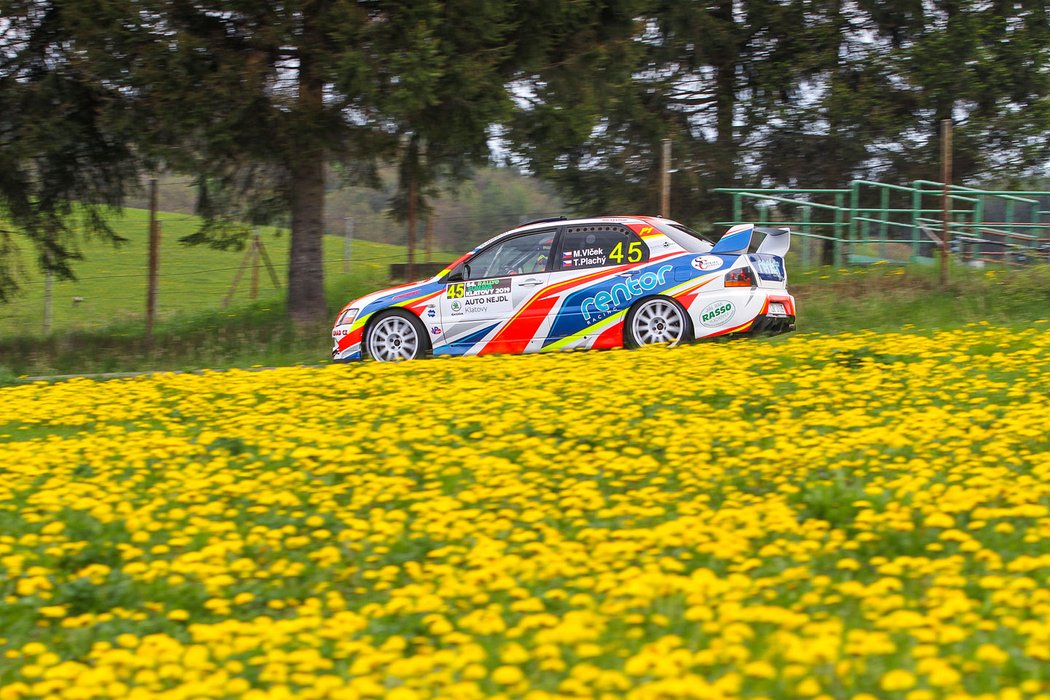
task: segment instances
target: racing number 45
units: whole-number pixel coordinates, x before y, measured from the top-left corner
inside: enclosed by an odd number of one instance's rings
[[[627,262],[632,263],[640,262],[643,256],[641,243],[637,241],[629,242],[627,249],[626,258]],[[624,259],[623,242],[618,242],[610,253],[608,257],[618,263],[622,263]]]
[[[449,284],[447,290],[447,298],[451,299],[464,297],[465,293],[465,285],[461,283],[456,284]]]

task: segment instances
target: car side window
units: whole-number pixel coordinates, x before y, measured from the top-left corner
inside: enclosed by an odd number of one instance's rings
[[[565,227],[554,266],[555,270],[567,270],[640,263],[649,260],[649,250],[647,245],[635,234],[624,226],[613,224],[597,224]]]
[[[475,255],[463,264],[464,279],[471,280],[544,272],[548,269],[548,263],[556,230],[546,230],[512,237],[496,243]]]

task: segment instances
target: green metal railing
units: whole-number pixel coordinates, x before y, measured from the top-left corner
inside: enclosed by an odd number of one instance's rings
[[[793,234],[802,238],[799,255],[804,266],[813,262],[815,241],[830,242],[834,264],[865,263],[881,260],[896,262],[931,261],[940,245],[944,226],[943,183],[919,179],[906,186],[854,179],[846,189],[719,188],[714,191],[732,195],[732,221],[716,222],[722,226],[753,222],[791,226]],[[1004,191],[953,185],[949,187],[948,235],[952,250],[965,261],[1016,262],[1050,258],[1050,209],[1041,208],[1050,200],[1050,191]],[[1001,211],[1000,220],[989,220],[988,210]]]

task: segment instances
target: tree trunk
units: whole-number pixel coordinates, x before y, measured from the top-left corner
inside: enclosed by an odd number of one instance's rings
[[[316,129],[323,112],[323,80],[316,74],[312,57],[305,49],[319,29],[307,16],[298,74],[298,111],[302,118],[298,126],[301,145],[290,154],[289,173],[291,177],[291,239],[289,261],[287,312],[292,321],[298,325],[307,325],[324,320],[328,313],[325,301],[323,272],[324,154]]]
[[[304,154],[290,167],[293,183],[291,198],[291,240],[289,261],[287,310],[292,321],[300,325],[313,323],[326,319],[327,311],[324,294],[322,242],[323,238],[324,177],[324,164],[322,154]]]

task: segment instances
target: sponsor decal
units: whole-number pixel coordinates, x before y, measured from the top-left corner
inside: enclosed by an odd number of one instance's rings
[[[720,257],[705,255],[694,258],[690,263],[693,268],[700,271],[708,271],[715,270],[723,266],[724,262]]]
[[[719,300],[709,304],[700,311],[700,321],[703,326],[712,328],[724,325],[732,319],[735,313],[735,306],[730,300]]]
[[[500,278],[496,279],[479,280],[466,282],[465,297],[480,296],[486,296],[500,294],[509,294],[511,289],[511,278]]]
[[[426,313],[429,318],[433,318],[436,317],[437,313],[435,309],[431,306],[429,308],[428,306]]]
[[[607,291],[603,290],[583,300],[581,308],[585,321],[597,320],[620,308],[627,306],[632,299],[665,284],[666,275],[674,269],[672,265],[664,265],[654,272],[647,272],[615,284]]]
[[[754,265],[761,279],[775,281],[783,281],[785,277],[781,258],[776,256],[755,254],[750,256],[751,263]]]
[[[448,298],[453,300],[450,305],[450,315],[454,316],[475,313],[487,313],[494,314],[509,313],[512,309],[511,296],[512,282],[511,278],[492,279],[469,281],[462,283],[450,284],[446,294]]]
[[[434,335],[439,335],[441,332],[441,328],[438,326],[433,326],[431,329],[431,333]]]

